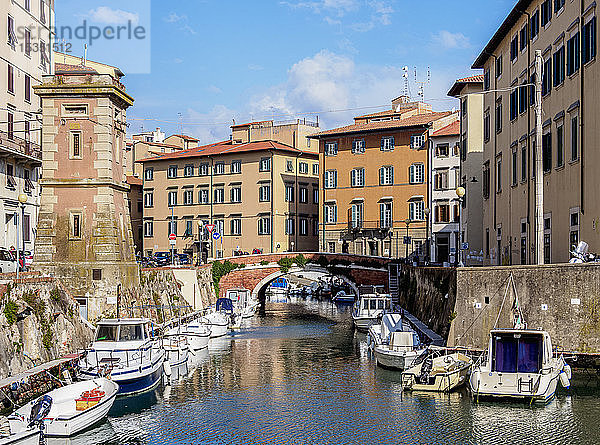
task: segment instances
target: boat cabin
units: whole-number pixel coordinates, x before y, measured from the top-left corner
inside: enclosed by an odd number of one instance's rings
[[[232,289],[227,289],[227,298],[231,300],[237,307],[246,307],[250,302],[250,290],[246,289],[238,288]]]
[[[372,294],[374,295],[367,295],[361,296],[360,303],[362,311],[388,310],[389,310],[391,306],[391,296],[383,294],[382,295],[376,294],[378,295]]]
[[[151,338],[149,327],[149,319],[106,319],[99,322],[97,328],[95,342],[132,342],[145,341]]]
[[[539,374],[552,357],[552,349],[551,340],[549,335],[546,331],[526,330],[492,330],[490,334],[490,342],[489,346],[490,356],[490,369],[492,372],[505,373],[522,373]]]

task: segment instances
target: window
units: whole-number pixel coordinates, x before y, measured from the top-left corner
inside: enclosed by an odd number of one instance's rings
[[[27,242],[31,241],[31,220],[30,215],[24,213],[23,218],[23,241]]]
[[[270,228],[270,218],[268,217],[260,217],[258,220],[258,235],[269,235],[271,231]]]
[[[393,170],[393,166],[384,166],[379,169],[379,179],[380,185],[393,185],[394,181]]]
[[[328,252],[331,253],[335,253],[336,251],[336,243],[334,242],[328,242]]]
[[[363,168],[356,168],[352,170],[351,171],[351,186],[354,187],[364,187],[365,183],[364,184],[365,178],[365,169]]]
[[[356,203],[351,205],[350,212],[350,220],[351,228],[355,229],[362,228],[363,224],[364,208],[363,203]]]
[[[489,70],[485,70],[484,73],[484,91],[488,91],[490,88],[490,75]]]
[[[313,187],[313,204],[318,204],[319,202],[319,189],[315,187],[314,189]]]
[[[319,226],[318,216],[317,218],[316,214],[313,218],[313,228],[312,232],[313,236],[318,236]]]
[[[552,13],[552,0],[545,0],[541,5],[541,26],[544,27],[551,21]]]
[[[193,190],[185,190],[184,193],[184,200],[183,204],[186,205],[192,205],[193,203]]]
[[[184,175],[185,177],[189,177],[193,176],[194,170],[194,166],[192,165],[186,165],[184,168]]]
[[[519,48],[518,43],[518,35],[515,35],[511,41],[510,46],[510,55],[511,61],[515,61],[517,57]]]
[[[327,189],[333,189],[337,187],[337,170],[328,170],[325,172],[324,183],[324,187]]]
[[[553,84],[555,88],[560,85],[564,82],[565,76],[565,49],[562,45],[553,55],[554,72],[553,73]]]
[[[40,0],[40,19],[41,23],[45,24],[46,20],[45,15],[45,0]]]
[[[177,178],[177,166],[175,165],[170,165],[168,168],[167,177],[170,178]]]
[[[426,138],[425,134],[421,134],[423,135],[412,135],[411,138],[411,148],[415,149],[419,149],[423,147],[425,143]]]
[[[566,61],[567,67],[566,72],[569,77],[578,71],[580,63],[580,33],[578,32],[572,37],[567,41],[567,56]]]
[[[8,37],[7,35],[8,44],[14,49],[15,45],[18,43],[17,38],[15,32],[15,28],[14,21],[13,17],[9,16],[8,17],[7,27]]]
[[[380,203],[380,228],[391,228],[393,223],[392,203],[393,202],[390,201],[386,202]]]
[[[352,153],[355,154],[360,154],[365,153],[365,140],[363,139],[352,140]]]
[[[536,74],[532,74],[530,78],[529,95],[529,105],[532,106],[535,104],[536,96],[535,92]]]
[[[31,51],[31,32],[27,27],[24,31],[24,52],[27,57],[30,57]]]
[[[221,175],[225,173],[225,164],[223,161],[219,161],[214,164],[214,174],[217,175]]]
[[[30,0],[24,0],[24,8],[28,11],[32,10],[31,9],[31,7]]]
[[[71,237],[74,238],[81,238],[81,223],[82,215],[77,213],[72,213],[71,216]]]
[[[336,142],[326,142],[325,145],[325,155],[328,156],[333,156],[337,155],[338,149],[338,143]]]
[[[467,98],[463,98],[465,99],[461,99],[461,113],[463,118],[465,117],[467,113],[468,103]]]
[[[232,187],[230,191],[230,198],[232,203],[239,203],[242,201],[241,196],[241,186],[235,186],[237,187]]]
[[[394,137],[392,136],[388,136],[386,137],[382,137],[381,140],[381,151],[390,151],[394,150]]]
[[[7,74],[7,91],[14,94],[14,70],[13,66],[9,63],[7,66],[8,73]]]
[[[519,114],[523,113],[527,110],[528,98],[528,87],[526,86],[522,86],[518,88],[519,102]],[[525,81],[522,83],[526,83]]]
[[[209,164],[207,163],[201,163],[199,166],[198,171],[198,175],[201,176],[205,176],[209,175]]]
[[[543,69],[542,86],[542,95],[544,96],[548,94],[551,90],[552,84],[552,76],[551,78],[552,70],[552,59],[548,58],[544,63]]]
[[[409,216],[410,220],[415,221],[420,221],[424,220],[424,201],[413,201],[409,203]]]
[[[177,235],[177,221],[174,219],[169,219],[168,224],[168,235],[172,234]]]
[[[302,236],[307,236],[308,234],[308,220],[305,218],[300,218],[299,221],[299,234]]]
[[[189,237],[193,236],[193,222],[191,218],[189,218],[185,220],[185,228],[186,226],[183,236],[185,237]]]
[[[293,167],[293,161],[291,160],[286,160],[286,172],[293,172],[294,168]]]
[[[496,78],[500,78],[502,74],[503,68],[503,62],[502,55],[500,55],[496,58],[495,63],[495,74]]]
[[[521,149],[521,181],[524,182],[526,181],[527,173],[527,149],[524,145]]]
[[[259,171],[262,172],[267,172],[271,170],[271,158],[261,158],[259,166]]]
[[[173,207],[177,205],[177,191],[169,191],[168,194],[168,207]]]
[[[571,118],[571,161],[574,161],[578,159],[578,117],[576,116]]]
[[[81,151],[81,133],[79,132],[70,132],[70,142],[71,148],[70,153],[71,151],[71,158],[74,158],[81,159],[82,156]]]
[[[488,142],[490,140],[491,124],[490,116],[489,111],[485,113],[484,118],[484,142]]]
[[[497,187],[496,190],[498,193],[502,191],[502,158],[500,155],[496,160],[496,183]]]
[[[561,123],[556,127],[557,143],[557,162],[556,166],[561,168],[564,164],[564,137],[563,124]]]
[[[295,229],[295,220],[292,218],[286,218],[285,229],[285,234],[288,235],[294,235]]]
[[[308,163],[304,162],[299,162],[298,169],[300,174],[308,174],[309,169],[308,167]]]
[[[510,99],[509,110],[510,120],[512,121],[516,119],[518,115],[518,90],[514,89],[513,89],[510,94]]]
[[[540,24],[539,17],[539,12],[537,9],[531,16],[530,26],[531,34],[531,39],[534,40],[537,36],[539,33],[539,28]]]
[[[420,163],[412,164],[409,168],[409,182],[412,184],[419,184],[424,182],[424,177],[425,169],[424,164]]]
[[[153,237],[153,221],[144,221],[144,237]]]
[[[570,246],[570,250],[575,250],[579,242],[579,208],[571,208],[570,211],[570,241],[569,239]]]
[[[483,176],[482,192],[484,199],[489,199],[490,193],[490,165],[489,161],[488,161],[484,163],[482,178]]]
[[[259,202],[266,202],[270,201],[270,197],[271,193],[270,192],[270,184],[264,184],[259,187]]]
[[[31,102],[31,78],[27,73],[24,77],[24,93],[25,101],[27,102]]]
[[[531,147],[532,161],[530,164],[532,168],[532,178],[535,178],[536,174],[536,158],[537,152],[536,143],[536,139],[534,136],[531,141]]]
[[[434,189],[437,190],[444,190],[449,189],[449,172],[448,168],[443,170],[439,170],[435,173],[434,178]]]
[[[337,221],[337,205],[335,204],[325,204],[324,209],[325,223],[328,224],[335,224]]]
[[[583,44],[582,53],[582,63],[585,64],[595,58],[596,52],[596,17],[593,17],[590,21],[583,26],[582,33]]]
[[[563,8],[565,4],[565,0],[554,0],[554,11],[555,13],[559,11]]]
[[[435,151],[436,157],[448,157],[449,155],[449,144],[437,144],[436,147]]]
[[[551,263],[551,217],[548,216],[544,216],[544,263],[549,264]]]
[[[153,180],[153,168],[151,167],[149,167],[144,170],[144,178],[146,181],[150,181]]]
[[[450,223],[450,206],[448,202],[442,203],[436,205],[435,207],[434,222],[439,223]]]
[[[234,218],[230,220],[230,231],[231,235],[241,235],[241,218]]]
[[[153,206],[153,192],[145,192],[144,195],[144,207],[147,208],[152,208]]]
[[[312,173],[314,176],[318,176],[319,174],[319,164],[316,163],[312,165]]]
[[[502,103],[500,100],[496,105],[496,117],[495,115],[496,121],[496,126],[495,128],[497,133],[501,132],[502,130]]]
[[[241,172],[242,162],[239,160],[234,160],[236,161],[232,161],[231,164],[230,169],[232,174],[242,173]]]
[[[286,184],[285,187],[285,202],[294,202],[294,186],[292,185]]]
[[[46,45],[44,41],[40,40],[39,46],[40,56],[40,64],[44,71],[46,70],[47,66],[50,62],[50,61],[47,54],[46,53]]]
[[[552,135],[550,131],[542,136],[542,149],[543,171],[548,173],[551,169],[552,165]]]
[[[512,151],[512,159],[511,157],[512,163],[511,162],[512,169],[511,180],[511,185],[516,185],[518,181],[518,153],[516,149]]]
[[[214,188],[214,200],[213,202],[218,204],[219,203],[224,203],[224,187]]]
[[[299,202],[302,203],[308,203],[308,188],[304,187],[300,187],[299,190]]]
[[[209,204],[209,190],[207,189],[201,189],[199,192],[199,203],[202,204]]]
[[[522,51],[527,47],[528,43],[528,35],[527,22],[523,28],[521,28],[519,36],[520,42],[520,50]]]

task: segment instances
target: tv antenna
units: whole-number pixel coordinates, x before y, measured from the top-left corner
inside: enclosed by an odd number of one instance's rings
[[[415,66],[415,83],[418,87],[417,94],[420,102],[423,102],[424,100],[425,91],[425,87],[430,84],[431,80],[431,73],[429,65],[427,68],[427,73],[426,80],[423,80],[419,81],[418,76],[417,69]]]
[[[405,65],[402,69],[403,73],[402,76],[404,80],[404,96],[410,97],[409,73],[409,67]]]

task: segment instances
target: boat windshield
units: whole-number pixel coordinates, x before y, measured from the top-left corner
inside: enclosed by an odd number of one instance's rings
[[[384,309],[385,307],[385,300],[378,300],[378,309]]]
[[[117,326],[105,325],[100,325],[97,332],[96,341],[116,341],[118,328]]]
[[[119,341],[134,341],[143,340],[143,326],[140,324],[133,325],[121,325],[120,328]]]
[[[371,300],[366,299],[364,300],[364,304],[363,308],[365,309],[369,309],[369,301]]]
[[[499,334],[493,336],[493,344],[494,370],[497,372],[506,372],[513,373],[517,372],[524,373],[538,373],[542,365],[542,337],[537,335],[515,334],[510,333],[508,334]]]
[[[370,301],[370,309],[373,310],[377,309],[377,300],[373,299],[371,300]]]

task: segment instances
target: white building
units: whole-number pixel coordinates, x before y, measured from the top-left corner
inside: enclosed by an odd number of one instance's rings
[[[33,250],[39,203],[40,190],[38,181],[41,171],[41,126],[40,99],[34,95],[32,87],[40,83],[42,75],[53,73],[53,55],[51,50],[54,39],[51,29],[54,25],[54,0],[12,0],[0,2],[0,24],[3,38],[0,42],[0,82],[6,82],[0,88],[0,215],[4,223],[0,232],[0,247],[6,248],[15,247],[23,248],[23,238],[25,250]],[[27,199],[22,208],[18,198],[22,193]]]
[[[431,262],[455,264],[457,260],[456,253],[460,248],[459,233],[460,202],[455,190],[460,186],[460,160],[459,145],[460,123],[457,121],[432,133],[430,140],[430,170],[429,195],[430,199],[429,206],[430,258]]]

